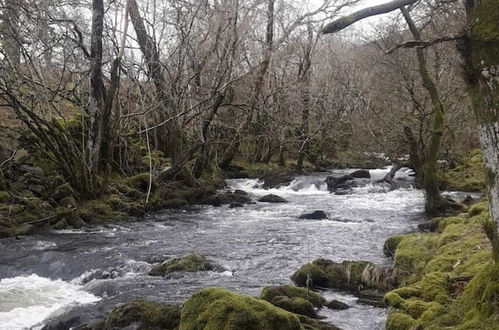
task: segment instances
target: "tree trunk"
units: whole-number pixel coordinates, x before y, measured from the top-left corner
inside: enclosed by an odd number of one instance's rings
[[[445,116],[445,107],[441,99],[436,85],[429,71],[423,49],[416,47],[416,53],[419,66],[419,70],[423,85],[430,95],[434,114],[432,131],[428,150],[424,156],[423,173],[423,181],[426,197],[426,211],[430,214],[436,214],[446,210],[441,209],[444,205],[444,201],[441,196],[439,191],[438,174],[439,170],[438,165],[438,160],[443,133]],[[422,41],[420,33],[406,8],[401,8],[402,13],[415,40]]]
[[[467,0],[465,3],[467,11],[469,27],[467,34],[462,44],[458,45],[464,59],[467,88],[472,100],[472,105],[478,122],[483,155],[488,181],[490,210],[492,221],[487,232],[493,243],[495,263],[499,265],[499,240],[498,236],[499,220],[499,54],[499,2],[495,0]]]
[[[89,131],[86,148],[87,156],[87,164],[90,174],[95,177],[99,171],[99,162],[100,162],[103,132],[103,112],[105,104],[105,88],[103,83],[102,62],[102,58],[103,48],[102,44],[104,17],[104,5],[103,0],[93,0],[92,5],[92,26],[90,64],[90,95],[88,108],[89,122]]]
[[[1,17],[0,33],[1,35],[1,44],[5,52],[9,64],[13,69],[17,69],[19,66],[21,61],[19,29],[19,9],[17,1],[13,0],[6,0],[5,5]]]

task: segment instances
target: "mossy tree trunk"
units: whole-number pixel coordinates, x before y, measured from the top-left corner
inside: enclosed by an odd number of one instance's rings
[[[418,62],[420,74],[424,88],[428,91],[431,99],[433,110],[433,122],[431,135],[428,149],[424,157],[424,163],[422,167],[423,181],[423,185],[425,190],[426,202],[426,211],[431,214],[438,213],[443,203],[443,199],[440,194],[438,179],[438,160],[443,133],[445,116],[446,109],[440,97],[438,89],[430,74],[424,52],[423,48],[416,48],[416,54]],[[419,31],[406,8],[401,8],[402,13],[406,21],[413,36],[416,41],[421,41],[422,39]]]
[[[499,220],[499,1],[495,0],[465,0],[468,18],[468,29],[462,44],[458,45],[465,62],[466,81],[473,107],[478,123],[484,161],[487,172],[490,208],[492,220],[488,233],[494,245],[494,261],[499,265],[499,240],[498,236]]]

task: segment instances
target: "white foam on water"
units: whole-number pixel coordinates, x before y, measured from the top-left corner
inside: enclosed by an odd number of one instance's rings
[[[0,280],[0,330],[38,329],[43,326],[42,322],[50,318],[61,314],[76,306],[98,302],[100,298],[90,293],[84,291],[80,285],[59,280],[53,280],[33,274],[28,276],[20,276],[12,278],[8,278]]]

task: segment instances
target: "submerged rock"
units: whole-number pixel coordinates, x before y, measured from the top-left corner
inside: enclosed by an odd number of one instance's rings
[[[293,176],[285,173],[269,173],[263,177],[263,183],[262,188],[266,189],[279,188],[288,185],[294,178]]]
[[[358,170],[351,173],[350,176],[354,178],[371,178],[371,176],[369,170],[361,169],[362,170]]]
[[[311,213],[303,214],[299,216],[299,219],[303,219],[320,220],[327,219],[328,217],[325,211],[319,210],[318,210]]]
[[[232,330],[299,330],[303,329],[302,325],[299,319],[296,315],[274,306],[268,302],[254,298],[233,293],[224,289],[214,288],[207,288],[195,294],[184,303],[179,330],[217,329]]]
[[[150,330],[171,330],[178,329],[180,322],[181,312],[180,308],[173,306],[168,306],[153,302],[137,300],[125,304],[115,309],[106,316],[104,320],[92,328],[94,330],[110,330],[127,328],[133,325],[133,329]]]
[[[279,196],[273,194],[269,194],[269,195],[264,196],[257,200],[260,202],[275,203],[285,203],[289,202],[285,199]]]
[[[314,318],[318,317],[315,308],[321,308],[326,301],[321,295],[308,289],[288,285],[278,287],[267,287],[263,289],[260,298],[269,302],[276,306],[291,312]]]
[[[207,271],[214,270],[217,266],[211,263],[203,256],[196,254],[191,254],[181,258],[177,258],[170,260],[165,261],[155,266],[150,270],[149,275],[154,276],[165,276],[171,273],[176,272],[190,272]]]
[[[330,193],[338,191],[347,191],[356,186],[355,182],[353,177],[349,175],[345,175],[340,177],[328,176],[325,181],[327,185],[327,188]]]
[[[345,310],[350,308],[350,306],[338,300],[332,300],[328,302],[325,305],[327,308],[337,310]]]
[[[254,202],[247,192],[240,190],[236,190],[233,192],[225,192],[210,196],[206,197],[205,199],[201,201],[201,204],[208,205],[216,206],[220,206],[226,204],[232,205],[236,205],[240,204],[240,205],[252,203]]]

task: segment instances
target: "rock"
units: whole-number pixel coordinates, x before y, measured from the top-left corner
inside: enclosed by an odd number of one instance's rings
[[[239,203],[231,203],[229,206],[229,208],[239,208],[243,207],[243,204]]]
[[[39,195],[43,195],[46,190],[46,188],[44,186],[40,185],[30,185],[29,188],[29,190]]]
[[[125,304],[115,309],[105,317],[105,319],[93,329],[98,330],[131,329],[166,330],[171,330],[178,329],[180,322],[181,314],[181,310],[179,307],[163,305],[158,303],[141,300],[137,300]],[[132,329],[128,327],[133,326]]]
[[[333,193],[336,195],[342,196],[343,195],[349,195],[351,192],[351,190],[343,189],[339,189],[341,190],[337,190]]]
[[[45,177],[44,170],[40,167],[25,165],[21,165],[19,169],[20,169],[20,171],[25,173],[29,173],[33,176],[35,176],[39,178],[43,178]]]
[[[68,226],[67,220],[66,219],[62,219],[57,222],[56,223],[52,228],[55,230],[59,230],[66,229]]]
[[[475,201],[472,196],[468,195],[466,195],[464,199],[460,202],[463,203],[465,205],[469,206],[475,202]]]
[[[359,298],[356,300],[359,304],[371,306],[379,308],[385,308],[386,306],[386,304],[382,301],[384,300],[375,300],[363,298]]]
[[[9,202],[11,198],[9,193],[5,191],[0,191],[0,203],[5,203]]]
[[[148,173],[142,173],[126,178],[124,181],[125,184],[143,193],[147,193],[149,188],[150,180],[150,174]],[[153,192],[157,189],[157,185],[155,181],[153,179],[151,182],[151,191]]]
[[[321,308],[326,302],[325,298],[319,294],[309,289],[294,286],[290,285],[285,285],[283,286],[267,287],[263,289],[260,298],[269,302],[275,305],[276,298],[281,297],[286,297],[291,299],[299,297],[304,299],[311,303],[314,306],[312,307]]]
[[[188,203],[185,199],[175,198],[173,199],[171,199],[164,201],[163,206],[164,208],[173,209],[178,209],[184,207],[188,205]]]
[[[69,183],[65,183],[55,188],[53,195],[52,193],[52,198],[57,201],[59,201],[67,197],[71,197],[74,196],[74,191],[70,184]]]
[[[83,227],[87,225],[86,224],[81,218],[76,216],[71,216],[73,217],[69,217],[67,220],[68,225],[72,226],[74,228],[78,229]]]
[[[354,186],[355,186],[354,178],[349,175],[345,175],[341,177],[328,176],[325,181],[327,185],[327,188],[329,192],[334,192],[339,189],[348,189]]]
[[[292,279],[297,285],[302,286],[315,287],[319,286],[344,290],[356,292],[362,289],[377,289],[382,291],[386,291],[393,288],[395,280],[394,270],[391,268],[380,267],[370,262],[364,261],[344,261],[340,263],[324,259],[317,259],[311,264],[305,265],[292,275]],[[310,279],[312,283],[307,284],[307,279]]]
[[[404,235],[393,235],[395,236],[390,236],[385,242],[383,246],[383,249],[385,256],[392,257],[394,256],[398,245],[404,238]]]
[[[240,205],[246,204],[253,203],[253,201],[247,192],[240,190],[236,190],[233,192],[228,192],[220,193],[214,196],[208,196],[201,201],[201,204],[205,205],[220,206],[224,204],[242,204]]]
[[[211,329],[238,330],[300,330],[304,328],[296,315],[274,306],[266,301],[233,293],[224,289],[214,288],[207,288],[195,294],[185,302],[183,308],[181,316],[180,329],[185,330]]]
[[[34,233],[36,228],[33,225],[29,224],[22,224],[14,229],[13,235],[16,236],[30,235]]]
[[[328,217],[325,211],[319,210],[318,210],[311,213],[299,215],[299,219],[305,219],[320,220],[327,219]]]
[[[340,301],[336,300],[332,300],[328,302],[325,305],[327,308],[337,310],[345,310],[350,308],[350,306]]]
[[[59,204],[64,207],[69,208],[73,208],[77,206],[77,203],[74,197],[70,196],[66,197],[64,197],[64,198],[60,200]]]
[[[282,173],[277,173],[273,172],[275,173],[270,173],[264,176],[263,179],[263,183],[262,188],[267,189],[279,188],[283,186],[287,185],[295,178],[291,175]]]
[[[435,218],[431,220],[420,224],[418,224],[418,228],[420,231],[427,232],[434,232],[438,230],[439,228],[439,219],[442,219],[440,218]]]
[[[170,260],[165,261],[153,267],[149,273],[149,275],[154,276],[165,276],[171,273],[176,272],[189,272],[208,271],[213,270],[217,267],[208,261],[205,257],[197,254],[191,254],[181,258],[177,258]]]
[[[289,202],[285,199],[279,196],[271,194],[264,196],[257,200],[260,202],[275,203],[285,203]]]
[[[350,172],[350,176],[354,178],[371,178],[371,176],[369,170],[362,169],[360,170],[355,171],[351,173]]]

